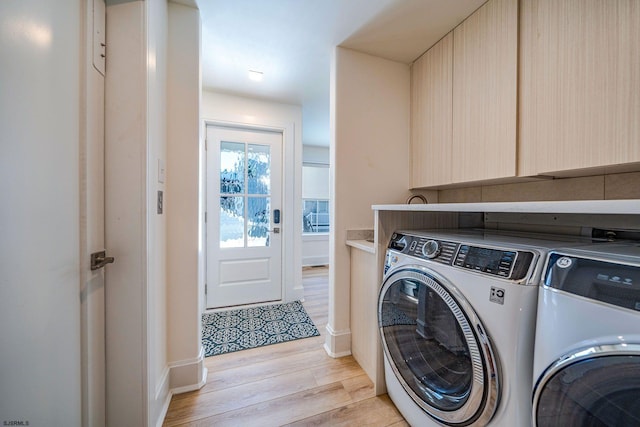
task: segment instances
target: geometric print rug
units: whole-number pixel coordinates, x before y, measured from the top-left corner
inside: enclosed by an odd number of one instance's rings
[[[270,305],[202,314],[202,341],[206,357],[305,338],[320,335],[318,330],[309,317],[300,301],[295,301],[289,303]]]

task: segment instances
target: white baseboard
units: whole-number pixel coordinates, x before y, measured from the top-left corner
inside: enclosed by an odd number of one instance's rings
[[[302,259],[302,266],[304,267],[313,266],[328,265],[329,263],[329,256],[327,255],[325,256],[303,256]]]
[[[200,389],[205,385],[208,371],[204,366],[204,349],[201,345],[198,357],[170,363],[169,366],[170,372],[169,376],[170,380],[170,389],[173,394],[177,394]]]
[[[171,391],[169,391],[163,403],[160,415],[157,420],[156,427],[162,427],[172,398],[173,394]]]
[[[168,390],[161,408],[159,416],[156,423],[156,427],[162,427],[173,395],[187,392],[197,390],[203,387],[206,384],[208,369],[203,367],[200,379],[196,384],[173,388]],[[168,386],[168,380],[170,376],[170,369],[168,366],[163,375],[162,384],[165,384],[161,387],[159,387],[160,391],[165,388],[164,385]],[[187,366],[183,363],[180,363],[180,366]],[[156,400],[160,397],[157,392]],[[201,347],[201,353],[204,354],[202,349]]]
[[[348,329],[340,331],[334,331],[330,324],[326,324],[327,335],[324,347],[330,357],[337,358],[351,355],[351,331]]]

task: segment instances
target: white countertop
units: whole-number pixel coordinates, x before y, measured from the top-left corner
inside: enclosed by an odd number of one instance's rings
[[[407,204],[373,205],[372,210],[380,211],[438,212],[492,212],[515,213],[561,213],[584,214],[640,214],[640,198],[631,200],[606,200],[584,201],[554,201],[532,202],[505,202],[483,203],[453,203],[431,204]]]
[[[376,253],[376,245],[372,242],[368,240],[347,240],[345,245],[356,248],[360,250],[374,254]]]

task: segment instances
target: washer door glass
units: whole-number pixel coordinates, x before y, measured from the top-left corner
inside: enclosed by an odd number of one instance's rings
[[[613,427],[640,426],[640,355],[620,355],[587,358],[571,364],[549,375],[539,385],[534,405],[534,414],[537,426],[558,426]]]
[[[469,314],[477,318],[469,306],[462,307],[459,303],[461,296],[453,297],[436,276],[420,271],[404,271],[390,276],[383,286],[379,304],[379,321],[384,349],[393,369],[404,388],[424,410],[443,422],[453,424],[472,422],[482,415],[491,418],[494,408],[486,408],[487,397],[492,391],[487,383],[487,370],[484,365],[479,342],[468,319]]]

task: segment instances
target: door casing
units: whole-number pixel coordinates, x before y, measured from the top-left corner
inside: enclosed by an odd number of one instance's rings
[[[207,221],[206,225],[207,275],[207,308],[217,308],[277,301],[281,300],[284,293],[282,287],[282,238],[288,230],[286,221],[275,224],[273,218],[274,209],[282,210],[282,133],[243,127],[235,127],[207,126],[206,165],[207,169],[206,188]],[[270,177],[271,185],[269,194],[270,208],[268,213],[270,226],[268,234],[271,245],[264,247],[241,247],[219,248],[220,234],[220,144],[224,141],[252,144],[270,147],[271,169]],[[238,196],[249,193],[247,186],[249,181],[245,181]],[[280,232],[274,233],[275,227]],[[231,192],[230,197],[237,195]]]
[[[237,127],[282,133],[282,157],[283,167],[282,184],[283,188],[282,197],[282,217],[288,220],[287,228],[291,230],[290,234],[283,229],[282,242],[282,273],[283,288],[282,301],[287,302],[303,299],[304,291],[302,285],[302,214],[301,191],[302,153],[301,132],[293,121],[284,121],[279,118],[266,113],[253,115],[236,113],[230,108],[202,121],[201,133],[204,141],[207,126]],[[206,247],[205,233],[206,189],[205,185],[206,173],[201,173],[200,178],[201,194],[200,209],[200,227],[202,239],[202,248]],[[206,250],[200,252],[199,264],[201,281],[200,286],[202,296],[205,292],[206,260]],[[200,153],[200,168],[204,172],[206,163],[205,143],[202,143]],[[206,298],[202,298],[201,308],[202,312],[206,311]]]

